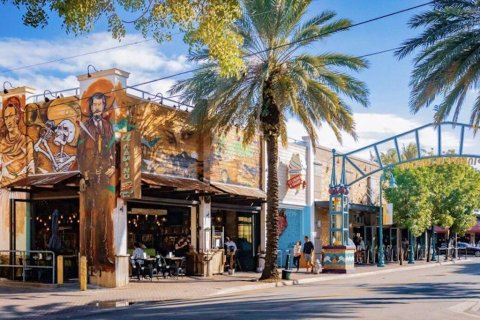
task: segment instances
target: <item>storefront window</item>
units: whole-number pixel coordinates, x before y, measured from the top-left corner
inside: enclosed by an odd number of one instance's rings
[[[138,204],[134,204],[129,209],[127,218],[128,222],[128,249],[130,254],[133,251],[134,243],[138,242],[142,244],[147,255],[152,256],[159,254],[166,256],[171,252],[177,256],[185,256],[191,243],[191,232],[190,228],[191,212],[191,208],[186,207],[149,206]]]

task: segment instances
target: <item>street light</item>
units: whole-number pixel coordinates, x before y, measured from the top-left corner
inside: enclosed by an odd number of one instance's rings
[[[391,171],[387,170],[380,177],[380,202],[379,225],[379,256],[377,264],[377,267],[383,267],[385,266],[384,261],[383,238],[383,216],[382,195],[382,191],[383,181],[386,179],[390,180],[389,181],[389,188],[396,188],[397,186],[395,182],[395,179]]]

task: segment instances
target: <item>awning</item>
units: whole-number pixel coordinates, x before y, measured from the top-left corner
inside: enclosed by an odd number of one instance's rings
[[[161,175],[146,173],[142,173],[141,176],[142,182],[148,185],[152,186],[169,187],[174,189],[174,191],[202,191],[210,193],[219,193],[219,191],[206,183],[200,181],[196,179],[186,178],[167,175]]]
[[[51,186],[70,179],[74,177],[80,177],[80,173],[77,171],[70,172],[65,172],[44,174],[30,175],[26,177],[12,183],[7,187],[22,187],[39,186],[37,187]]]
[[[467,230],[467,232],[472,233],[480,233],[480,222],[477,222],[477,224],[471,228]]]
[[[251,198],[266,199],[266,194],[264,191],[257,188],[235,185],[228,184],[216,182],[211,182],[211,185],[223,192],[228,194],[241,196],[244,197]]]
[[[448,229],[447,228],[443,228],[439,226],[434,226],[434,232],[437,233],[448,233]]]

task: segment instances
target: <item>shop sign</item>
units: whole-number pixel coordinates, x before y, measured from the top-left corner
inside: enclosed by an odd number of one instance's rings
[[[383,204],[383,212],[382,210],[383,218],[383,224],[386,225],[392,225],[393,223],[393,203]]]
[[[296,189],[305,188],[306,184],[306,182],[304,178],[304,167],[300,157],[300,154],[296,153],[298,154],[293,154],[289,164],[288,171],[288,176],[287,185],[289,189]]]
[[[120,188],[120,197],[126,199],[137,199],[141,198],[141,153],[140,144],[141,140],[139,131],[130,131],[123,134],[121,140],[121,165]]]
[[[161,209],[143,208],[132,208],[131,213],[134,214],[153,215],[167,215],[168,211],[165,209]]]

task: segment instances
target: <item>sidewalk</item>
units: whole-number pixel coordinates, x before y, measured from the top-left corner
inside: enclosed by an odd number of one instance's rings
[[[387,264],[385,268],[378,268],[374,265],[358,266],[355,273],[346,275],[330,274],[307,274],[301,271],[292,273],[292,280],[273,283],[267,283],[257,282],[260,274],[239,272],[232,276],[220,275],[211,278],[191,277],[185,277],[177,280],[169,279],[134,281],[124,288],[109,289],[89,287],[87,291],[82,292],[78,290],[78,284],[66,284],[57,288],[21,288],[12,286],[0,281],[0,319],[24,319],[42,317],[49,315],[49,319],[62,313],[62,318],[85,312],[111,307],[127,306],[129,304],[144,302],[155,302],[179,300],[201,299],[246,291],[257,290],[279,286],[292,285],[366,276],[374,274],[383,274],[422,268],[431,268],[454,263],[453,262],[429,263],[418,261],[415,265],[409,265]],[[456,263],[466,263],[470,260],[457,260]]]

